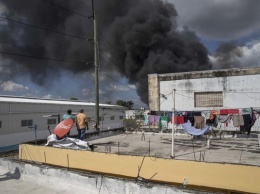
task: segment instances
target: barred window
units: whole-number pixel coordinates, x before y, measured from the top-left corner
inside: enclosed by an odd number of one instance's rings
[[[111,115],[110,120],[114,120],[114,116],[112,116]]]
[[[56,124],[56,119],[48,119],[47,121],[47,125],[52,125]]]
[[[21,123],[21,127],[28,127],[33,125],[33,120],[22,120]]]
[[[223,92],[195,92],[194,95],[194,106],[197,107],[223,107]]]
[[[122,120],[123,120],[123,116],[119,116],[119,119]]]

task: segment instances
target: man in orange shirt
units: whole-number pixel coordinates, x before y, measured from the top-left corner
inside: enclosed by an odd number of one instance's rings
[[[87,128],[87,130],[89,129],[88,126],[88,122],[87,117],[84,113],[84,111],[82,108],[76,116],[76,123],[78,134],[78,139],[83,140],[84,140],[85,136],[85,132]]]

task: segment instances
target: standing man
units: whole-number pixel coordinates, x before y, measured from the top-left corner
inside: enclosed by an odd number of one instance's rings
[[[85,136],[85,132],[87,128],[88,131],[88,122],[87,117],[84,113],[84,111],[82,108],[77,115],[76,118],[76,124],[78,132],[78,139],[83,140],[84,140]]]

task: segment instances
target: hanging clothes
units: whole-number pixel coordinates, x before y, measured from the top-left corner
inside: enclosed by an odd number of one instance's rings
[[[214,122],[215,116],[219,114],[219,110],[211,110],[210,113],[210,117],[209,118],[211,122]]]
[[[242,108],[242,112],[243,116],[245,114],[250,114],[251,117],[251,108]]]
[[[174,124],[180,125],[178,124],[184,124],[184,116],[174,116]]]
[[[192,111],[192,116],[201,116],[201,111]]]
[[[226,109],[228,110],[228,114],[238,114],[239,113],[239,109]]]
[[[186,114],[185,116],[184,114],[184,121],[185,123],[189,121],[190,121],[193,127],[194,123],[194,119],[193,115],[191,111],[187,111]]]
[[[255,123],[256,119],[257,119],[255,113],[254,109],[251,107],[251,118],[253,123]]]
[[[160,121],[159,125],[160,129],[167,129],[168,127],[168,120],[169,122],[168,116],[162,116],[160,117]]]
[[[222,115],[228,115],[228,110],[226,109],[221,109],[219,114]]]
[[[167,112],[166,115],[167,115],[170,122],[172,122],[172,112]]]
[[[159,127],[160,120],[160,116],[154,116],[154,125],[158,127]]]
[[[149,115],[149,125],[152,126],[154,125],[154,115]]]
[[[251,110],[251,115],[250,113],[251,117],[251,121],[250,119],[251,123],[250,121],[250,126],[247,134],[249,135],[251,133],[251,129],[254,125],[257,118],[256,117],[254,109],[252,107],[250,108]]]
[[[251,126],[252,128],[251,122],[251,118],[250,114],[243,114],[245,115],[241,115],[243,116],[244,124],[240,126],[240,132],[245,133],[243,132],[248,132],[251,133],[248,131],[251,131]]]
[[[149,115],[144,115],[144,125],[147,125],[145,126],[149,125],[149,119],[148,121]]]
[[[236,127],[240,127],[238,126],[244,125],[244,120],[242,115],[232,115],[231,118],[233,121],[233,125]]]
[[[194,116],[194,127],[198,129],[200,129],[204,127],[205,123],[205,118],[201,116]]]
[[[215,121],[217,124],[220,123],[224,123],[229,122],[230,118],[230,115],[217,115]]]
[[[195,135],[201,135],[208,131],[210,128],[210,126],[206,125],[205,124],[204,128],[200,129],[196,129],[195,127],[191,126],[191,124],[188,120],[188,122],[182,125],[184,129],[188,134]]]
[[[214,127],[217,127],[219,123],[225,123],[226,126],[228,126],[228,122],[230,121],[230,115],[216,115],[215,119],[214,120]]]
[[[201,114],[201,116],[205,117],[205,121],[206,120],[210,118],[210,111],[202,111]]]

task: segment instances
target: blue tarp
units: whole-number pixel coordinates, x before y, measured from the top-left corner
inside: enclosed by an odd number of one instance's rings
[[[210,127],[211,126],[205,125],[205,127],[201,129],[194,128],[196,127],[191,126],[191,124],[188,120],[188,122],[182,125],[184,129],[188,134],[195,135],[201,135],[208,131]]]

